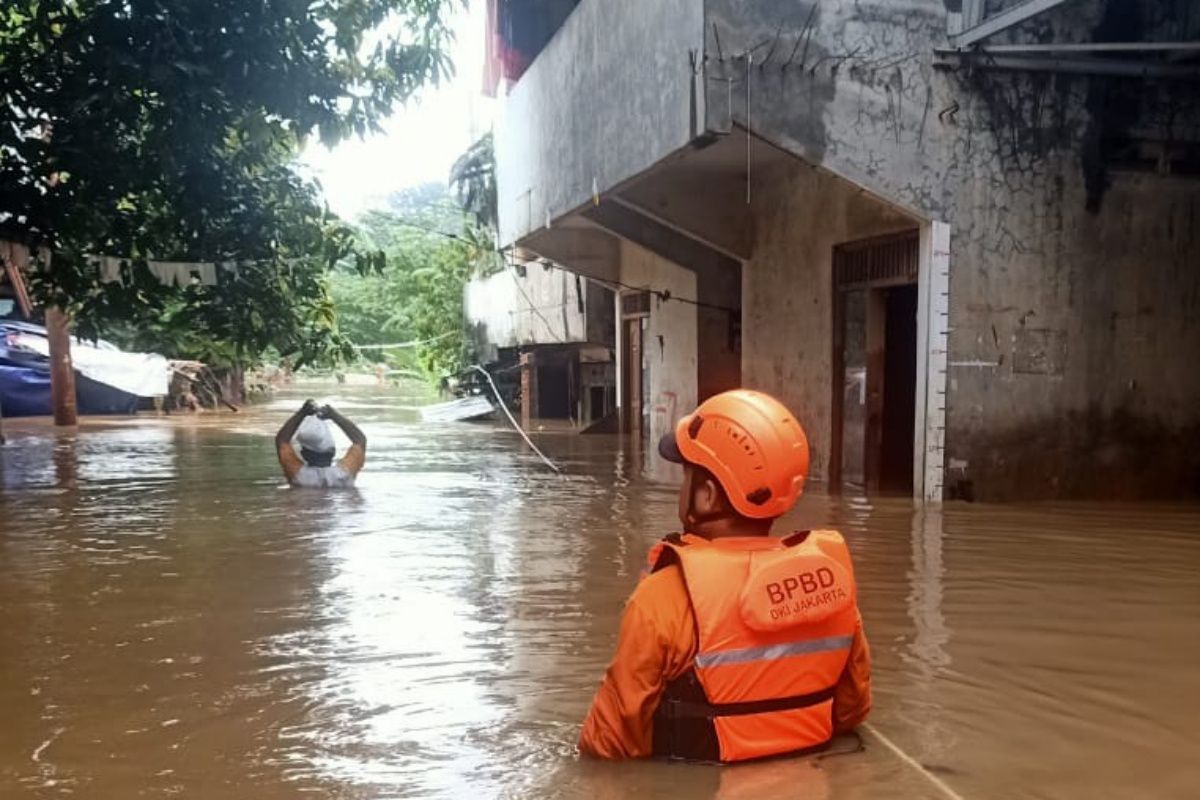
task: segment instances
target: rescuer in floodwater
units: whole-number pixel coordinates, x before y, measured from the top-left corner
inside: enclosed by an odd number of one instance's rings
[[[758,392],[735,390],[709,399],[658,443],[662,457],[685,466],[678,511],[685,533],[669,536],[651,550],[647,572],[626,604],[615,654],[584,723],[579,745],[583,754],[612,759],[660,756],[692,760],[732,762],[818,749],[865,720],[871,703],[869,653],[858,609],[850,554],[839,532],[808,531],[780,539],[768,536],[774,520],[792,508],[802,492],[810,461],[805,433],[791,413],[777,400]]]
[[[365,464],[367,440],[362,431],[352,422],[328,405],[319,407],[310,398],[281,428],[275,437],[279,462],[288,481],[293,487],[308,488],[349,488],[354,486],[356,477]],[[341,459],[335,463],[336,447],[328,421],[335,422],[351,441],[351,446]],[[292,443],[293,437],[300,451],[298,455]]]

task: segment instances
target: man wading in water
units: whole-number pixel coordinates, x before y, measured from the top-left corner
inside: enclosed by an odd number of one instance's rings
[[[851,559],[841,535],[833,531],[809,531],[781,539],[768,536],[774,520],[792,508],[802,492],[809,465],[808,445],[802,427],[782,404],[765,394],[737,389],[709,399],[658,444],[661,455],[684,466],[685,476],[679,499],[679,515],[686,533],[667,537],[650,554],[648,571],[626,605],[615,655],[583,726],[579,746],[586,755],[612,759],[660,756],[692,760],[730,762],[817,750],[864,720],[870,708],[870,658],[860,619]]]
[[[349,488],[354,486],[356,477],[364,465],[367,439],[357,426],[328,405],[319,408],[310,398],[281,428],[276,436],[278,458],[286,478],[293,487],[310,488]],[[351,441],[351,447],[335,465],[336,447],[327,420],[336,423]],[[299,456],[292,444],[293,436],[300,450]]]

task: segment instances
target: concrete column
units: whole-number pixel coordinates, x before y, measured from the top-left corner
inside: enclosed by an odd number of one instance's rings
[[[520,356],[522,399],[521,417],[523,429],[530,429],[532,420],[537,418],[538,410],[537,385],[537,361],[535,352],[523,352]]]
[[[59,308],[51,307],[46,310],[46,324],[48,335],[51,372],[51,389],[52,409],[56,426],[65,427],[75,426],[77,422],[76,391],[70,344],[69,319]]]
[[[921,227],[920,248],[916,413],[914,436],[914,498],[931,503],[942,503],[945,477],[946,401],[948,359],[950,226],[946,222],[934,221]]]

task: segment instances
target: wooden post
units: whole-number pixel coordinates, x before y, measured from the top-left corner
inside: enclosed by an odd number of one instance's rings
[[[56,426],[71,427],[77,424],[76,392],[73,366],[71,358],[69,320],[66,314],[56,307],[46,309],[46,324],[49,343],[51,374],[51,393],[53,414]]]
[[[536,357],[534,352],[525,352],[520,355],[522,396],[521,411],[521,422],[524,429],[529,430],[531,426],[531,421],[537,417],[538,411],[537,385],[538,381]]]

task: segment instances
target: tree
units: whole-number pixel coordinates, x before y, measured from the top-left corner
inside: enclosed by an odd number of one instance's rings
[[[325,270],[356,252],[353,233],[321,207],[315,186],[299,178],[289,164],[298,147],[313,134],[328,144],[375,129],[388,113],[424,85],[437,83],[449,73],[447,12],[458,0],[30,0],[8,0],[0,20],[0,235],[51,249],[54,263],[33,283],[40,300],[73,311],[84,329],[151,318],[194,326],[207,325],[214,337],[226,337],[239,358],[252,357],[269,344],[312,359],[342,350],[322,277]],[[228,286],[161,290],[134,276],[149,259],[237,263],[239,278]],[[84,256],[93,253],[132,257],[126,285],[101,285]],[[378,267],[378,260],[359,258],[359,268]]]
[[[498,225],[498,207],[493,133],[488,132],[457,159],[451,169],[450,182],[460,206],[473,217],[479,226],[495,230]]]
[[[386,351],[395,366],[417,368],[434,381],[460,372],[467,363],[462,294],[480,256],[475,244],[464,234],[464,213],[456,208],[445,187],[433,184],[398,193],[390,200],[390,210],[369,212],[362,218],[359,236],[363,247],[383,251],[387,265],[379,272],[366,275],[345,267],[334,275],[332,289],[340,329],[359,345],[421,342],[418,346],[406,350]]]
[[[463,235],[470,243],[476,255],[475,268],[478,275],[489,275],[504,268],[504,261],[496,246],[498,239],[498,205],[493,134],[489,131],[456,160],[451,169],[449,179],[459,206],[473,223],[464,226]]]

